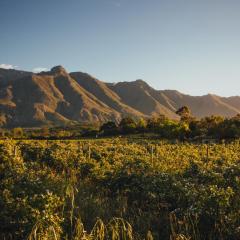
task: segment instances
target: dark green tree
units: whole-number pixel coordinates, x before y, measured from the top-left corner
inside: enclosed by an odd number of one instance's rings
[[[135,133],[137,125],[133,118],[129,117],[126,117],[122,119],[119,125],[120,129],[122,134],[128,134]]]
[[[193,118],[191,112],[190,108],[188,106],[184,106],[180,108],[176,111],[176,114],[180,116],[181,120],[182,121],[186,122],[190,122],[192,119]]]
[[[116,123],[112,121],[111,121],[104,123],[100,128],[100,132],[104,135],[115,135],[119,132],[118,127]]]

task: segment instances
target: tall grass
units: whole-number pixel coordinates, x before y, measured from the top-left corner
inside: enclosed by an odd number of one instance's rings
[[[80,219],[76,219],[74,230],[72,236],[68,237],[69,236],[62,236],[62,233],[60,229],[50,225],[50,226],[45,222],[40,222],[36,223],[27,239],[28,240],[58,240],[62,239],[69,240],[132,240],[134,239],[131,225],[126,221],[120,218],[114,218],[106,224],[100,219],[98,219],[93,228],[89,233],[85,231],[84,226]],[[148,234],[147,240],[151,240],[149,233]]]

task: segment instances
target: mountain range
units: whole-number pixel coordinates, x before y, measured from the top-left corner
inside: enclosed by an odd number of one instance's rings
[[[184,94],[174,90],[155,90],[142,80],[138,80],[131,82],[108,83],[101,81],[86,73],[80,72],[75,72],[69,73],[61,66],[56,66],[49,71],[38,73],[9,69],[0,69],[0,126],[5,127],[12,127],[16,126],[29,127],[47,125],[64,125],[70,123],[85,122],[102,122],[110,120],[118,120],[125,116],[140,117],[146,118],[155,115],[163,114],[172,119],[177,119],[176,110],[186,104],[191,110],[193,115],[198,118],[211,115],[221,115],[225,117],[231,117],[240,113],[240,96],[228,97],[222,97],[210,94],[202,96],[192,96]]]

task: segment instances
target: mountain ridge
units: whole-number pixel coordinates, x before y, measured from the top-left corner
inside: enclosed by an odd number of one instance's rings
[[[65,124],[81,122],[102,122],[110,120],[115,121],[119,121],[122,117],[127,116],[138,118],[145,118],[158,115],[163,114],[172,119],[179,119],[175,113],[177,109],[184,105],[189,106],[194,116],[198,118],[204,117],[210,115],[221,115],[225,117],[231,117],[240,113],[240,96],[223,97],[212,94],[200,96],[193,96],[182,93],[176,90],[157,90],[153,88],[146,82],[140,79],[130,82],[107,83],[99,80],[87,73],[79,72],[74,72],[68,73],[61,65],[53,67],[50,71],[36,73],[25,71],[9,69],[0,69],[0,126],[4,127],[23,126],[61,125]]]

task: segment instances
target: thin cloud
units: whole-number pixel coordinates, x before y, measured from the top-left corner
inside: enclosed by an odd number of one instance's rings
[[[10,64],[0,64],[0,68],[5,69],[17,69],[18,67],[19,66],[15,66]]]
[[[35,73],[43,72],[44,71],[48,71],[48,69],[44,67],[37,67],[31,70]]]

